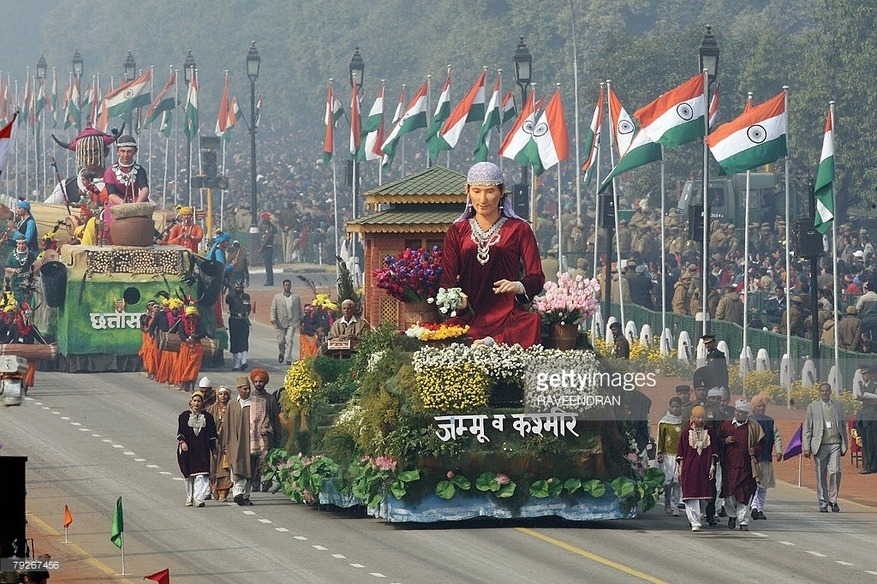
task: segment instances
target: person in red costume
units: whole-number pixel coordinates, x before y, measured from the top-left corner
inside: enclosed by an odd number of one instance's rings
[[[541,321],[539,315],[525,309],[531,299],[542,290],[545,281],[536,239],[530,225],[514,213],[506,193],[502,172],[496,164],[481,161],[470,168],[467,177],[467,202],[465,210],[446,233],[442,250],[442,272],[440,286],[444,288],[461,288],[465,305],[448,324],[470,325],[468,334],[478,342],[516,344],[528,347],[541,341]]]

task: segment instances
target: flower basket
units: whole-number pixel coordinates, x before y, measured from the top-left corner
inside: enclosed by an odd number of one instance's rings
[[[549,339],[552,348],[563,350],[571,350],[576,347],[578,332],[578,326],[574,324],[568,324],[556,323],[551,325]]]
[[[419,322],[431,323],[435,323],[439,321],[438,309],[435,304],[424,301],[417,301],[413,302],[404,302],[405,314],[404,319],[405,329],[415,325]]]

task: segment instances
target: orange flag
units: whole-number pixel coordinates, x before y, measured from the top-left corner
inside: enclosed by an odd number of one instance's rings
[[[72,523],[73,522],[73,518],[72,514],[69,509],[68,505],[65,505],[64,514],[64,528],[68,528]]]
[[[156,582],[160,584],[170,584],[169,568],[147,576],[144,576],[143,580],[150,580]]]

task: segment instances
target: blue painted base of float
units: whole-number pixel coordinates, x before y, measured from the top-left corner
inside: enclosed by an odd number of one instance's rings
[[[411,522],[428,523],[447,521],[459,521],[482,517],[500,519],[556,517],[574,521],[591,521],[635,518],[637,514],[636,507],[624,512],[615,496],[609,493],[598,499],[586,494],[571,501],[555,497],[529,499],[519,508],[511,507],[490,494],[478,494],[470,495],[456,495],[447,501],[434,495],[426,496],[415,504],[398,500],[390,495],[376,508],[368,508],[369,515],[393,523]]]
[[[321,491],[319,495],[319,503],[322,505],[331,505],[343,508],[349,508],[364,505],[364,501],[352,495],[344,495],[338,491],[334,483],[330,480],[322,480]]]

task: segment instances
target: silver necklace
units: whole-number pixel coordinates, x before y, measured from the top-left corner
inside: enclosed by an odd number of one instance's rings
[[[477,245],[477,253],[476,257],[480,264],[485,265],[489,260],[489,249],[494,245],[500,241],[501,237],[499,231],[501,227],[507,219],[505,216],[501,216],[499,220],[496,222],[485,232],[474,217],[469,219],[472,241]]]

